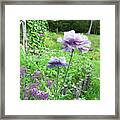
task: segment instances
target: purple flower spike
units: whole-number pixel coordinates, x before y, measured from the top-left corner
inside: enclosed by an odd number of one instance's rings
[[[52,57],[48,63],[48,66],[46,67],[51,68],[58,66],[64,66],[68,65],[68,64],[65,59],[64,57],[56,58],[58,57]]]
[[[43,91],[39,93],[39,96],[41,100],[47,100],[49,96],[49,94],[45,92],[43,92]]]
[[[24,100],[28,100],[28,97],[25,97]]]
[[[47,93],[45,93],[44,98],[46,100],[48,100],[49,94]]]
[[[23,99],[27,99],[29,97],[29,93],[28,90],[25,90],[24,92],[24,96],[25,98]]]
[[[38,36],[44,36],[44,34],[38,34]]]
[[[36,83],[31,83],[30,87],[31,89],[34,88],[38,87],[40,83],[39,81],[36,81]]]
[[[28,86],[30,87],[26,88],[24,93],[25,95],[24,99],[27,100],[31,92],[31,95],[37,99],[38,100],[48,100],[49,94],[45,92],[41,91],[40,91],[34,86],[35,87],[31,86],[33,87]]]
[[[57,41],[62,43],[63,44],[62,49],[65,51],[70,51],[70,52],[74,49],[76,48],[77,49],[81,52],[85,52],[89,51],[90,45],[91,47],[91,42],[89,41],[87,36],[84,35],[79,33],[75,33],[75,31],[74,30],[70,30],[72,31],[64,32],[64,37],[62,38],[58,38],[58,40]]]
[[[39,76],[41,75],[41,72],[39,71],[35,71],[33,75],[32,73],[32,79],[36,79],[40,77]]]
[[[53,81],[49,80],[47,82],[47,86],[49,89],[52,85]]]
[[[25,67],[21,68],[20,69],[20,78],[24,77],[27,71],[27,68]]]
[[[39,92],[36,88],[32,88],[31,90],[32,96],[36,97]]]

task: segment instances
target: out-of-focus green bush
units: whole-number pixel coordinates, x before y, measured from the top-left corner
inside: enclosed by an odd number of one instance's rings
[[[50,31],[53,32],[62,32],[67,31],[74,30],[79,33],[87,33],[90,25],[90,23],[92,21],[88,20],[57,20],[59,21],[48,20],[49,28]],[[94,20],[93,23],[91,31],[91,34],[100,34],[100,21],[98,20]]]

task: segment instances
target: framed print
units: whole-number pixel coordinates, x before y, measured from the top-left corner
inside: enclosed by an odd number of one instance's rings
[[[83,1],[79,0],[80,1],[8,1],[1,1],[1,8],[2,9],[1,16],[1,118],[4,119],[75,119],[119,119],[119,46],[119,13],[120,5],[118,1]]]

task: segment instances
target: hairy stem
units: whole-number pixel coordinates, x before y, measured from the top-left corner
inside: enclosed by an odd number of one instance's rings
[[[56,100],[59,96],[58,95],[58,85],[59,73],[60,70],[58,66],[57,74],[56,85]]]
[[[65,75],[63,83],[64,82],[65,83],[66,82],[66,78],[69,70],[72,59],[74,51],[74,50],[73,48],[70,56],[70,58],[69,62]]]

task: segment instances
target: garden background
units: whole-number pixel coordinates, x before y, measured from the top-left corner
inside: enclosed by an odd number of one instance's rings
[[[20,68],[21,66],[20,75],[20,97],[22,100],[27,99],[34,100],[38,99],[63,100],[71,100],[75,99],[88,100],[99,100],[100,98],[100,21],[98,20],[21,20],[20,23]],[[69,70],[67,74],[66,81],[67,82],[63,83],[63,80],[65,76],[64,74],[66,71],[67,67],[61,67],[59,71],[59,76],[57,76],[58,72],[57,68],[51,69],[47,67],[48,63],[48,62],[52,56],[61,57],[65,57],[67,62],[69,62],[70,56],[70,52],[65,52],[61,50],[61,43],[57,42],[57,39],[64,36],[64,32],[71,31],[69,30],[73,30],[77,33],[80,33],[87,36],[91,43],[91,45],[90,50],[86,53],[82,53],[77,50],[75,50]],[[39,98],[33,95],[32,94],[31,89],[34,89],[32,88],[36,88],[40,91],[42,91],[43,98]]]

